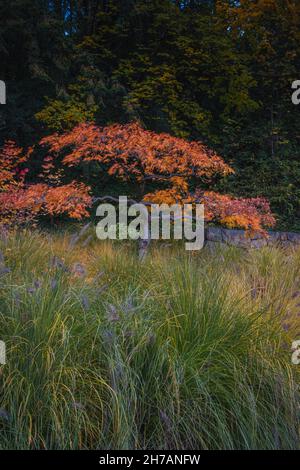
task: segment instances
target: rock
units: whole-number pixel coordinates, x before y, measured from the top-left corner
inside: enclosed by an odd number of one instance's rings
[[[271,245],[280,242],[280,232],[275,232],[271,231],[269,232],[268,233],[268,244]]]
[[[268,243],[267,239],[262,238],[262,239],[251,240],[251,248],[253,248],[258,249],[268,245]]]
[[[288,234],[287,232],[287,237],[289,241],[295,244],[300,244],[300,234],[296,233],[293,233],[289,232]]]
[[[215,251],[217,247],[224,245],[231,245],[243,248],[252,248],[257,249],[266,246],[271,246],[277,244],[283,247],[297,246],[300,245],[300,233],[284,232],[269,231],[267,237],[259,233],[254,234],[249,237],[244,230],[232,229],[223,229],[219,227],[207,227],[205,230],[205,235],[206,245],[211,250]]]
[[[286,232],[280,232],[280,241],[287,241],[288,239],[288,233]]]
[[[228,244],[228,245],[232,245],[243,248],[251,248],[252,244],[252,239],[247,235],[245,231],[241,230],[233,230],[227,229],[223,231],[223,236],[224,242]]]
[[[222,242],[223,239],[222,234],[222,229],[217,227],[208,227],[206,231],[206,239],[213,242]]]

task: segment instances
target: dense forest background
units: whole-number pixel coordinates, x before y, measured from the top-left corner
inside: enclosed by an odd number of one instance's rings
[[[0,0],[0,78],[7,84],[7,105],[0,107],[0,144],[7,139],[14,139],[20,146],[31,146],[49,133],[71,129],[79,122],[94,121],[101,125],[137,120],[147,129],[190,139],[200,140],[218,152],[237,172],[220,183],[217,189],[238,196],[267,196],[278,219],[277,227],[300,231],[300,107],[291,103],[291,83],[300,77],[300,2],[296,0],[185,0]],[[35,157],[32,167],[38,164]]]

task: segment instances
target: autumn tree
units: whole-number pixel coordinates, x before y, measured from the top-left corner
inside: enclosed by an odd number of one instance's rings
[[[18,218],[20,221],[29,220],[25,210],[18,208],[19,198],[24,189],[24,182],[26,174],[28,170],[24,165],[26,162],[26,156],[24,156],[22,149],[16,145],[14,141],[7,141],[1,149],[0,147],[0,203],[1,225],[9,224]]]
[[[166,132],[178,137],[204,141],[234,165],[236,173],[221,181],[216,190],[252,198],[258,195],[267,197],[277,215],[278,228],[300,230],[300,166],[299,149],[300,131],[299,108],[291,103],[291,82],[299,78],[300,0],[133,0],[85,1],[57,0],[11,0],[0,3],[0,21],[1,79],[7,83],[7,106],[0,106],[0,146],[5,140],[14,139],[20,147],[34,145],[43,136],[55,131],[69,131],[80,122],[93,121],[102,127],[115,122],[126,123],[136,120],[155,132]],[[31,160],[28,165],[34,177],[35,161]],[[78,171],[71,176],[76,180]]]
[[[80,219],[89,214],[87,209],[91,204],[91,198],[89,194],[89,189],[86,185],[74,181],[64,184],[61,181],[61,173],[54,173],[50,158],[44,162],[41,176],[42,182],[33,184],[26,183],[26,177],[29,171],[27,167],[28,162],[32,149],[25,153],[12,141],[8,141],[0,150],[0,225],[4,226],[21,225],[35,222],[38,216],[43,215],[52,217],[63,215],[76,219]]]
[[[137,123],[122,125],[117,124],[105,127],[101,127],[87,123],[76,126],[72,131],[61,134],[54,134],[43,139],[40,144],[48,147],[48,158],[58,158],[62,155],[62,164],[68,168],[80,167],[97,162],[99,170],[99,178],[103,172],[127,182],[133,183],[140,188],[140,198],[145,201],[156,203],[195,202],[201,202],[205,204],[207,221],[218,222],[230,227],[237,227],[253,230],[259,230],[274,225],[274,220],[268,202],[261,198],[239,199],[226,195],[222,195],[207,189],[217,178],[221,178],[233,173],[233,169],[218,155],[199,142],[192,142],[163,133],[159,134],[144,129]],[[149,184],[158,188],[149,192],[147,188]]]

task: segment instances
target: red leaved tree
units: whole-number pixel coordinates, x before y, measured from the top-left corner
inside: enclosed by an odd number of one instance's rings
[[[28,185],[25,180],[26,176],[29,171],[26,166],[31,150],[25,154],[21,148],[17,147],[14,142],[8,141],[0,150],[0,225],[4,226],[21,225],[29,222],[33,223],[40,214],[53,216],[66,215],[72,218],[79,219],[88,215],[87,209],[91,204],[91,197],[89,193],[90,188],[81,183],[73,182],[66,184],[61,184],[61,172],[53,172],[49,175],[49,166],[45,163],[41,177],[43,181],[42,183]]]
[[[102,128],[92,124],[80,124],[71,131],[60,135],[55,134],[43,139],[40,143],[49,147],[48,161],[63,154],[63,165],[70,167],[79,167],[90,162],[97,162],[103,172],[127,182],[134,183],[140,188],[142,199],[158,203],[190,202],[195,201],[205,203],[206,220],[220,223],[229,227],[238,227],[250,230],[263,231],[263,227],[272,227],[275,222],[268,201],[262,198],[249,199],[237,198],[204,190],[203,186],[207,187],[217,177],[222,177],[233,173],[233,169],[228,165],[217,155],[199,142],[191,142],[165,134],[159,134],[145,130],[137,122],[125,125],[117,124]],[[159,183],[160,189],[150,192],[146,192],[147,182]],[[190,187],[192,182],[197,189],[191,192]]]

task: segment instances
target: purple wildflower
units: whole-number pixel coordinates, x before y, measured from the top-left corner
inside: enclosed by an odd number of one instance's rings
[[[30,294],[34,294],[36,292],[36,288],[32,287],[28,287],[27,290],[28,293]]]
[[[15,304],[18,306],[20,305],[21,301],[21,297],[19,292],[15,292],[13,296]]]
[[[167,429],[171,429],[172,427],[172,422],[168,415],[162,410],[160,410],[160,417],[162,421],[167,428]]]
[[[84,266],[80,263],[75,263],[72,268],[72,272],[78,276],[79,277],[85,277],[86,275],[86,270]]]
[[[53,256],[50,262],[50,266],[53,268],[60,269],[66,272],[70,271],[69,270],[67,267],[59,257],[55,256]]]
[[[58,284],[57,280],[54,278],[52,280],[51,278],[50,285],[51,289],[54,290],[57,288]]]
[[[114,333],[110,330],[104,330],[102,334],[102,338],[104,342],[110,345],[112,344],[115,338],[115,337]]]
[[[134,334],[133,331],[128,330],[124,332],[124,336],[125,338],[129,338],[133,337]]]
[[[9,414],[5,409],[1,408],[0,409],[0,418],[4,419],[8,421],[9,419]]]
[[[37,290],[41,288],[42,284],[43,283],[39,280],[35,280],[33,286],[34,284],[34,286],[36,289]]]
[[[133,302],[132,296],[129,296],[126,300],[122,307],[123,311],[127,314],[134,311],[135,309]]]
[[[74,409],[80,410],[84,410],[85,408],[85,407],[82,403],[78,402],[73,402],[72,405]]]
[[[111,304],[108,304],[106,312],[108,320],[114,322],[115,322],[120,320],[119,314],[118,316],[117,310],[115,306]]]
[[[156,335],[153,333],[149,333],[147,337],[147,341],[149,345],[153,345],[154,344],[156,339]]]
[[[0,266],[0,276],[2,276],[11,272],[10,268],[8,268],[4,266]]]
[[[86,295],[81,295],[81,297],[80,297],[82,305],[85,311],[89,310],[90,306],[90,303]]]
[[[102,293],[108,289],[108,284],[106,284],[104,285],[98,289],[97,289],[96,293],[97,295],[101,295]]]

